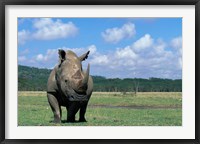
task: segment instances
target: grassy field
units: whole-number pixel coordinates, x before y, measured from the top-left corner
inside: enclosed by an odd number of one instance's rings
[[[124,94],[120,93],[94,92],[89,102],[86,114],[86,118],[88,122],[84,123],[78,123],[80,122],[72,123],[67,123],[55,124],[51,122],[53,119],[53,114],[47,101],[46,92],[18,92],[18,125],[21,126],[84,126],[182,126],[182,94],[180,93],[167,92],[167,93],[150,92],[146,93],[138,93],[136,96],[132,93],[128,93]],[[66,120],[67,115],[66,108],[62,107],[62,114],[63,112],[62,121]],[[76,119],[78,119],[78,115],[77,113]]]

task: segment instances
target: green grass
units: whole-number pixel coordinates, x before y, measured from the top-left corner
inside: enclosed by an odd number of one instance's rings
[[[136,96],[131,93],[124,95],[120,93],[93,93],[88,106],[86,114],[86,118],[88,122],[84,123],[67,123],[55,124],[51,122],[53,119],[53,115],[49,105],[47,101],[46,92],[19,92],[18,103],[18,125],[21,126],[77,126],[182,126],[182,98],[181,93],[138,93]],[[66,120],[67,114],[66,110],[63,106],[62,109],[63,115],[61,120]],[[78,115],[77,113],[76,119],[78,119]],[[138,108],[139,105],[142,108]]]
[[[175,97],[177,96],[172,97],[162,96],[155,96],[160,94],[158,93],[154,93],[154,96],[153,96],[149,93],[144,94],[143,92],[143,94],[139,94],[136,96],[130,94],[124,95],[117,94],[109,95],[97,94],[93,97],[91,98],[90,103],[93,104],[101,105],[103,104],[107,105],[122,106],[155,106],[166,107],[181,106],[181,101],[182,101],[181,97]],[[168,93],[164,94],[167,95],[168,95]],[[175,92],[174,95],[176,94]]]

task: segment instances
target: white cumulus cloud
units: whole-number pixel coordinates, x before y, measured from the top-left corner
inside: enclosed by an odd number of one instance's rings
[[[38,54],[35,58],[35,60],[45,62],[45,63],[48,62],[48,63],[57,59],[58,55],[57,57],[58,53],[58,49],[48,49],[45,55],[41,54]]]
[[[42,61],[46,60],[44,56],[42,54],[38,54],[36,57],[37,62],[38,61]]]
[[[31,38],[30,32],[26,30],[22,29],[24,30],[19,31],[18,34],[18,44],[20,45],[25,44],[25,42]]]
[[[108,77],[118,77],[123,78],[130,77],[151,78],[149,77],[170,78],[182,78],[182,53],[179,52],[179,49],[174,48],[172,45],[174,39],[168,42],[161,39],[153,39],[150,35],[146,34],[135,42],[129,45],[110,51],[100,52],[95,45],[90,45],[86,47],[74,48],[69,48],[65,47],[47,50],[44,54],[41,53],[36,55],[36,56],[29,60],[34,66],[51,68],[58,63],[58,49],[68,50],[72,50],[79,56],[86,52],[89,50],[91,51],[87,60],[83,62],[83,70],[89,62],[91,65],[91,75],[102,75]],[[28,62],[22,57],[18,58],[24,62]],[[139,48],[139,43],[143,41],[147,43],[143,45],[142,43]],[[177,47],[181,45],[176,43]],[[135,44],[137,43],[137,50]]]
[[[54,20],[50,18],[42,18],[32,21],[32,27],[34,30],[35,31],[31,30],[29,31],[24,29],[19,31],[18,32],[18,44],[21,45],[26,43],[26,41],[31,40],[37,39],[38,40],[51,40],[55,39],[66,38],[75,36],[78,32],[78,27],[77,29],[76,25],[71,22],[67,22],[65,23],[60,20],[61,19]]]
[[[20,56],[18,57],[20,62],[22,62],[21,64],[31,65],[34,64],[34,66],[39,67],[47,68],[51,68],[55,66],[58,62],[59,57],[58,54],[58,50],[61,49],[66,50],[70,50],[76,53],[78,57],[85,53],[89,50],[90,50],[89,58],[87,59],[92,59],[90,58],[96,55],[96,53],[97,49],[95,45],[90,45],[86,47],[77,48],[73,48],[61,47],[53,49],[49,49],[44,53],[40,53],[34,56],[26,61],[21,61],[23,60],[23,56]],[[101,61],[100,59],[96,61],[101,62],[99,61],[104,62],[106,61],[104,60]]]
[[[182,48],[182,37],[179,37],[172,39],[171,44],[173,48]]]
[[[108,64],[109,60],[108,56],[106,55],[97,55],[93,56],[92,60],[89,62],[93,65],[104,65]]]
[[[121,27],[120,28],[116,27],[107,29],[103,32],[101,34],[105,41],[111,43],[117,43],[123,39],[125,38],[129,38],[135,35],[136,31],[135,29],[135,25],[132,23],[128,23],[126,24],[125,24]]]
[[[89,52],[90,50],[90,55],[95,53],[97,50],[96,46],[94,45],[92,45],[88,47]]]
[[[171,46],[174,48],[175,52],[176,53],[179,60],[179,64],[178,62],[177,67],[179,67],[179,69],[182,69],[182,37],[177,37],[171,40]]]
[[[118,48],[114,51],[109,53],[103,54],[99,53],[93,57],[92,58],[92,66],[99,70],[95,72],[101,73],[110,77],[113,77],[118,76],[122,78],[131,77],[140,77],[147,78],[151,77],[170,78],[181,78],[182,74],[182,68],[179,66],[182,64],[182,60],[179,56],[179,53],[177,49],[176,52],[170,50],[169,47],[171,47],[171,42],[166,42],[161,39],[157,39],[155,40],[148,34],[147,34],[142,37],[132,44],[127,46],[123,48]],[[105,60],[105,62],[99,61],[101,60]]]
[[[38,30],[34,33],[33,34],[33,38],[41,40],[49,40],[61,38],[64,38],[76,35],[78,31],[78,29],[72,22],[64,23],[60,20],[58,19],[55,21],[50,18],[42,18],[38,20],[37,19],[34,23],[34,27]]]
[[[39,29],[53,24],[54,23],[52,19],[50,18],[39,18],[41,19],[37,19],[34,23],[33,25],[34,27]]]
[[[152,40],[151,35],[147,34],[146,34],[138,40],[133,44],[133,47],[135,51],[139,52],[147,48],[151,47],[153,43],[153,38]]]
[[[129,58],[133,59],[136,59],[137,58],[137,54],[133,51],[134,50],[130,48],[132,47],[128,46],[126,47],[121,49],[117,49],[116,52],[116,57],[120,59],[120,58],[124,58],[131,59]]]

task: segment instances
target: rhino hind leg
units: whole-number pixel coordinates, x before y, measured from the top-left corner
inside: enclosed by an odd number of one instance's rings
[[[51,107],[52,111],[54,115],[54,121],[52,122],[57,123],[61,123],[61,116],[62,114],[61,107],[60,107],[58,102],[55,96],[51,93],[47,93],[48,101]]]
[[[81,106],[80,109],[79,118],[79,122],[87,122],[85,118],[85,115],[88,102],[84,102]]]
[[[69,102],[69,103],[67,107],[67,122],[75,122],[75,116],[79,109],[79,105],[78,102]]]

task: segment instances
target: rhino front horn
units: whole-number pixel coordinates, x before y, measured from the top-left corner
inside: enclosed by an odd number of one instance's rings
[[[83,86],[87,85],[89,77],[90,65],[88,63],[87,69],[85,73],[83,73],[84,77],[82,82],[82,86]]]
[[[80,82],[77,88],[73,89],[77,92],[80,93],[86,93],[86,91],[88,86],[89,74],[90,67],[89,63],[86,71],[87,72],[82,72],[83,76],[83,78]]]

